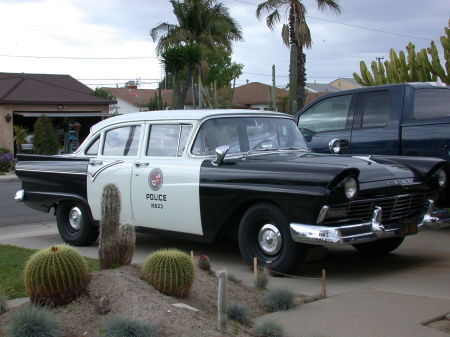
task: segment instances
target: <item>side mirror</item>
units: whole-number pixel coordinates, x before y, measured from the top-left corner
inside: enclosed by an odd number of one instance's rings
[[[216,158],[213,162],[212,161],[213,165],[218,166],[222,165],[225,157],[230,147],[227,145],[222,145],[224,146],[220,146],[215,149],[216,157]]]
[[[329,142],[328,146],[332,154],[341,154],[342,150],[346,149],[348,146],[348,141],[344,139],[340,139],[334,138]]]

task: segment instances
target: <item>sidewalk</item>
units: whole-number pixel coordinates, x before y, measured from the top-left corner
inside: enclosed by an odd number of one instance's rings
[[[370,289],[359,289],[300,306],[293,310],[265,315],[257,320],[274,320],[284,327],[286,336],[295,337],[321,336],[326,337],[448,337],[448,334],[423,325],[421,323],[440,316],[450,311],[450,300],[401,294]]]
[[[0,182],[5,182],[16,181],[20,181],[14,172],[10,173],[12,172],[8,173],[5,174],[1,175],[0,176]]]

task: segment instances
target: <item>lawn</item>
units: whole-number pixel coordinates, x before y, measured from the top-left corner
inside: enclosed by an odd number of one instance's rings
[[[37,251],[35,250],[6,245],[0,245],[0,294],[7,299],[26,297],[27,295],[24,288],[23,281],[23,270],[26,262],[31,255]],[[90,271],[100,270],[98,260],[94,259],[86,258]]]

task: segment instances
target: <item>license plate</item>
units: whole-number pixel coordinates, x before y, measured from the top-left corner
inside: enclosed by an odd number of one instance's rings
[[[400,233],[402,236],[415,234],[418,232],[417,223],[412,219],[405,219],[407,220],[403,220],[400,227]]]

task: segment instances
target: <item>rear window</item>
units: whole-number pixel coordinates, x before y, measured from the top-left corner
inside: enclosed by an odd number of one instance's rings
[[[419,89],[415,91],[414,102],[413,119],[429,119],[450,116],[450,90],[445,88],[439,89]]]

